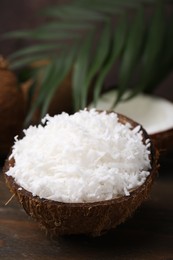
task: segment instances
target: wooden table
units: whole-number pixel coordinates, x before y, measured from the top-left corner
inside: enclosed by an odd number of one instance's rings
[[[120,225],[117,229],[101,237],[95,238],[91,238],[83,236],[73,236],[57,238],[53,240],[49,238],[40,230],[35,222],[29,218],[19,205],[15,198],[6,206],[4,205],[11,196],[5,185],[1,173],[0,182],[0,259],[6,260],[17,259],[40,259],[79,260],[99,260],[116,259],[120,260],[125,259],[139,259],[137,260],[148,259],[154,260],[156,259],[169,260],[173,259],[173,159],[172,153],[163,160],[162,158],[160,172],[152,191],[150,199],[145,203],[135,212],[134,216],[125,223]]]

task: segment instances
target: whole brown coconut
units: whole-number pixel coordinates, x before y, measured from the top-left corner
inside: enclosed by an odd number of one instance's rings
[[[8,69],[8,65],[6,61],[1,57],[0,58],[0,158],[2,158],[8,154],[11,146],[13,144],[14,138],[17,134],[19,134],[22,129],[25,114],[24,103],[23,95],[18,85],[17,77],[16,76],[13,72]]]
[[[15,164],[15,159],[7,160],[3,170],[7,186],[8,186],[11,192],[15,194],[18,200],[25,210],[27,214],[37,221],[46,232],[53,236],[56,235],[85,234],[94,236],[98,236],[115,227],[119,224],[123,222],[134,213],[136,209],[148,196],[154,180],[158,170],[158,153],[151,142],[150,152],[151,151],[150,157],[151,163],[151,167],[150,174],[143,185],[131,191],[130,196],[121,196],[114,199],[97,202],[87,203],[64,203],[45,199],[41,199],[37,196],[34,196],[29,192],[18,185],[15,181],[13,177],[6,175],[6,171]],[[119,115],[119,121],[123,123],[130,122],[134,129],[138,124],[125,116]],[[149,138],[145,130],[141,127],[143,134],[143,141]]]

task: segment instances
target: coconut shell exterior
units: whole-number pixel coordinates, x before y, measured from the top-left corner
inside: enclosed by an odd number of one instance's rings
[[[165,155],[173,150],[173,128],[169,129],[165,131],[157,133],[150,135],[150,137],[155,145],[158,149],[160,153],[161,156],[165,156]]]
[[[46,199],[42,199],[37,196],[33,196],[32,193],[19,186],[11,176],[7,176],[6,173],[11,166],[15,163],[14,159],[7,160],[3,169],[6,183],[11,192],[15,194],[18,200],[25,210],[27,214],[39,223],[42,228],[46,230],[46,232],[53,236],[61,235],[80,234],[85,234],[94,236],[98,236],[115,227],[124,221],[133,214],[135,210],[139,207],[141,203],[147,199],[158,170],[158,152],[151,143],[151,153],[150,157],[151,161],[151,169],[150,174],[143,185],[130,192],[130,196],[122,196],[111,200],[88,203],[64,203],[55,201],[51,201]],[[124,116],[120,116],[120,120],[122,123],[129,122],[134,126],[138,125]],[[149,137],[142,127],[144,140],[145,140]]]

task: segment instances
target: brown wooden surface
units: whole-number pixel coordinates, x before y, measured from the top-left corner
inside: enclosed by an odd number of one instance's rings
[[[95,238],[91,238],[83,236],[74,236],[59,238],[53,240],[49,238],[39,229],[37,224],[27,216],[25,212],[21,208],[15,198],[6,206],[4,205],[11,196],[4,183],[2,173],[0,177],[0,259],[5,259],[9,260],[14,259],[41,259],[84,260],[89,259],[93,260],[116,259],[120,260],[125,259],[156,259],[169,260],[173,259],[173,160],[172,162],[173,154],[171,154],[161,161],[161,167],[159,175],[155,183],[149,200],[140,207],[136,212],[133,217],[113,231],[101,237]]]

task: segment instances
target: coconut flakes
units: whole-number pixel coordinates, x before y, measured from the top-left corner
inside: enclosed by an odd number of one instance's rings
[[[29,191],[35,196],[61,202],[72,202],[76,203],[83,202],[92,202],[112,199],[123,195],[128,196],[132,190],[143,184],[149,174],[150,167],[149,152],[150,141],[147,139],[145,144],[143,144],[141,127],[138,126],[133,129],[129,123],[125,124],[118,123],[118,117],[116,113],[105,114],[107,112],[98,113],[94,108],[89,111],[82,110],[72,115],[65,113],[52,117],[48,115],[42,120],[42,124],[37,126],[32,126],[24,130],[24,138],[19,140],[16,136],[11,156],[15,159],[15,164],[6,174],[13,177],[20,186]]]

